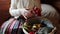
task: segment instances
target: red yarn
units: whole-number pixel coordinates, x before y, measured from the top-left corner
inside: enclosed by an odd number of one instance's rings
[[[29,34],[34,34],[34,32],[30,32]]]
[[[35,7],[33,9],[34,13],[38,16],[41,16],[41,10],[39,8]]]

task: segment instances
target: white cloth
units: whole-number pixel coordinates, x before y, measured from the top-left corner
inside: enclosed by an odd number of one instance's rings
[[[20,15],[25,13],[28,12],[26,9],[33,8],[34,6],[34,4],[32,0],[11,0],[11,4],[9,10],[9,14],[10,12],[11,16],[15,16],[13,17],[18,18]],[[58,14],[55,8],[50,5],[46,4],[41,4],[42,12],[41,10],[41,15],[44,17],[49,17],[49,18],[53,17],[57,17],[57,19],[59,15]],[[41,5],[37,4],[36,0],[35,3],[36,4],[40,6]]]
[[[17,18],[22,14],[20,13],[27,12],[26,9],[30,9],[34,7],[34,5],[35,5],[40,8],[40,5],[39,0],[11,0],[11,4],[9,10],[9,14],[10,12],[11,16],[15,16],[13,17]]]
[[[32,1],[30,0],[11,0],[11,4],[9,10],[9,14],[10,12],[11,16],[17,16],[15,18],[21,15],[21,12],[24,12],[26,8],[27,10],[28,8],[29,3],[31,4],[33,8],[33,4],[31,3],[30,2]]]
[[[7,23],[4,28],[2,34],[4,34],[7,27],[14,19],[11,19],[7,21]]]
[[[50,5],[48,4],[41,4],[42,12],[41,10],[41,15],[44,17],[53,18],[51,17],[55,18],[58,18],[59,16],[59,15],[56,9]]]

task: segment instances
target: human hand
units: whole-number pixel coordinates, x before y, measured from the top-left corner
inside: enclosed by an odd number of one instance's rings
[[[30,10],[22,9],[21,15],[26,19],[27,19],[32,16],[32,14]]]

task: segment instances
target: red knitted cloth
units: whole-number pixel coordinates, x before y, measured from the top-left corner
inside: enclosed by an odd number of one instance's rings
[[[39,8],[35,7],[34,6],[33,11],[37,16],[41,16],[41,10]]]
[[[30,32],[29,34],[34,34],[34,32]]]

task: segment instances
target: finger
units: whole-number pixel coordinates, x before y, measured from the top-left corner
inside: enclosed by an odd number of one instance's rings
[[[27,13],[23,13],[22,16],[26,19],[27,19],[26,14]]]
[[[22,14],[25,19],[27,19],[28,15],[28,12],[24,12],[24,14]]]
[[[26,14],[29,12],[27,10],[23,10],[21,13],[22,16],[26,19],[27,19]]]
[[[24,18],[27,19],[27,17],[23,15]]]

